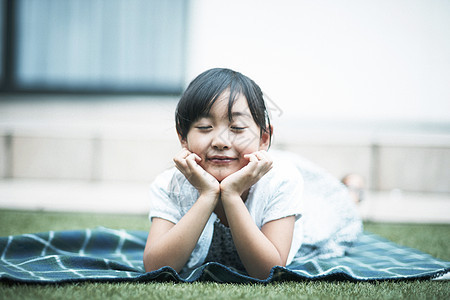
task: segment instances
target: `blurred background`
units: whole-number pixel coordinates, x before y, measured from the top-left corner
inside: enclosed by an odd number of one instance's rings
[[[365,220],[409,222],[450,222],[450,0],[321,0],[317,1],[295,0],[0,0],[0,208],[127,213],[148,213],[147,189],[156,175],[172,165],[172,157],[180,149],[174,126],[174,111],[181,92],[195,76],[211,67],[226,67],[240,71],[256,81],[270,98],[268,103],[275,129],[273,147],[292,151],[312,160],[339,178],[350,173],[357,173],[364,177],[368,190],[359,208]]]

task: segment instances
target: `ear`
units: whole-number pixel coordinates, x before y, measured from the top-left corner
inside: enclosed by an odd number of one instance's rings
[[[187,140],[186,138],[182,138],[181,134],[177,133],[180,143],[182,147],[183,148],[184,148],[188,149],[188,145]]]
[[[267,151],[270,145],[271,140],[271,136],[273,136],[273,125],[270,125],[267,131],[263,131],[261,135],[259,149],[261,150],[265,150]]]

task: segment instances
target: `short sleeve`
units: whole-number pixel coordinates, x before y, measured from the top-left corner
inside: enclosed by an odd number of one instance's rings
[[[301,218],[303,211],[303,178],[299,170],[292,165],[290,161],[283,163],[277,160],[278,164],[264,177],[262,181],[258,182],[253,194],[252,201],[249,205],[253,213],[256,224],[261,228],[266,223],[286,217],[291,216],[295,216],[296,221],[294,227],[293,237],[287,261],[287,264],[291,263],[296,254],[301,246],[303,239],[303,223]]]
[[[198,192],[181,173],[175,167],[157,176],[150,187],[150,208],[149,217],[150,221],[155,217],[167,220],[175,224],[179,222],[182,218],[192,206],[198,198]],[[197,244],[193,250],[183,272],[187,270],[191,270],[201,265],[207,255],[213,234],[214,223],[217,218],[212,213],[199,239]]]
[[[296,168],[283,168],[283,174],[282,178],[278,178],[270,182],[272,193],[266,203],[262,219],[262,225],[268,222],[290,216],[296,216],[296,221],[299,220],[302,214],[302,204],[303,182],[302,176]]]
[[[153,182],[150,187],[150,208],[149,217],[150,221],[155,217],[161,218],[169,221],[176,224],[180,220],[182,216],[180,210],[178,206],[177,193],[172,187],[175,175],[176,175],[172,169],[166,171],[159,175],[157,177]]]

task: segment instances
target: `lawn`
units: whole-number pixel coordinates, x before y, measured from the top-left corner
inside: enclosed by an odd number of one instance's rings
[[[305,281],[303,282],[288,282],[265,285],[258,284],[250,285],[206,283],[181,284],[165,283],[92,283],[49,285],[37,285],[0,283],[0,299],[158,299],[284,299],[349,298],[382,299],[450,299],[450,282],[440,281],[362,282],[343,282]],[[0,210],[0,236],[14,235],[18,234],[54,230],[62,230],[92,228],[98,226],[120,229],[148,230],[149,224],[145,215],[123,215],[33,212]],[[435,225],[423,224],[393,224],[365,223],[365,230],[378,234],[402,245],[413,247],[441,259],[450,260],[450,224]]]

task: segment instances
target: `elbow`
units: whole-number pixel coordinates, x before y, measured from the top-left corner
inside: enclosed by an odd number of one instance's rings
[[[270,274],[270,272],[266,274],[259,274],[251,275],[250,273],[251,277],[261,280],[264,280],[268,278]]]
[[[144,263],[145,272],[151,272],[159,270],[161,268],[151,265],[145,264],[145,260]]]
[[[144,251],[143,261],[145,272],[150,272],[158,270],[163,267],[170,267],[179,273],[181,270],[183,266],[177,266],[167,261],[162,257],[156,254],[149,251],[145,252]]]
[[[156,271],[166,266],[167,266],[171,267],[169,265],[161,264],[159,264],[154,261],[148,259],[144,259],[144,266],[145,272],[149,272]],[[175,271],[179,272],[178,270]]]
[[[155,260],[155,255],[154,255],[149,251],[145,251],[144,253],[143,260],[144,268],[146,272],[150,272],[155,271],[161,268],[162,266],[157,263],[160,260],[156,259]]]
[[[248,270],[249,275],[257,279],[263,280],[267,279],[270,275],[273,268],[277,266],[285,267],[286,266],[286,262],[283,263],[282,260],[276,262],[270,263],[261,268],[256,269],[252,270]]]
[[[153,261],[150,253],[144,252],[143,261],[145,272],[149,272],[154,271],[158,269],[154,263]]]
[[[263,280],[267,279],[270,275],[271,271],[273,267],[262,270],[255,271],[253,272],[249,272],[249,275],[254,278],[258,279]]]

